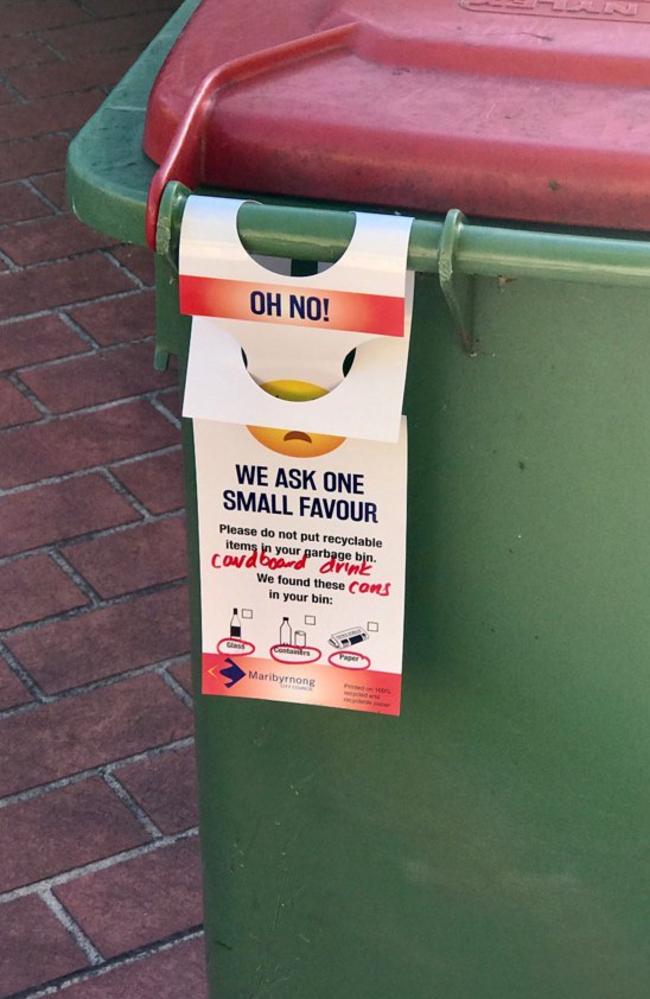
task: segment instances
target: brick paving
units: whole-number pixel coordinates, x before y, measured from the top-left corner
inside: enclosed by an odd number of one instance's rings
[[[89,230],[73,220],[64,197],[64,166],[68,141],[178,5],[178,0],[0,0],[0,746],[0,999],[32,999],[59,994],[74,999],[206,999],[201,932],[201,902],[188,650],[189,646],[178,394],[175,373],[159,374],[152,369],[153,267],[148,253]]]

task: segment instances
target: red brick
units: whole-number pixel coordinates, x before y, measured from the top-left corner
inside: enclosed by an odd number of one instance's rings
[[[11,651],[47,693],[56,693],[106,677],[185,653],[189,646],[188,606],[186,589],[174,588],[87,613],[80,616],[50,623],[15,635],[6,640]]]
[[[187,563],[184,518],[175,518],[154,523],[141,525],[113,534],[67,547],[64,551],[65,557],[97,591],[105,599],[154,585],[180,579],[187,575]]]
[[[68,310],[71,317],[102,345],[108,345],[119,342],[140,339],[153,334],[155,330],[155,297],[153,292],[145,291],[123,297],[85,305]]]
[[[86,967],[88,961],[63,926],[50,911],[42,900],[33,895],[3,905],[0,923],[0,997],[9,997],[28,988],[32,988]]]
[[[24,396],[9,382],[5,379],[0,378],[0,428],[10,427],[35,420],[40,417],[40,413],[28,399]]]
[[[31,701],[32,699],[27,689],[15,675],[4,660],[0,657],[0,710],[5,710]]]
[[[104,96],[99,89],[76,94],[64,94],[51,98],[39,99],[5,108],[0,118],[0,141],[13,140],[53,132],[79,128],[99,106]]]
[[[85,299],[91,299],[131,288],[132,284],[127,277],[100,254],[89,254],[77,259],[47,264],[0,276],[0,319],[31,313]]]
[[[0,567],[0,630],[7,629],[82,606],[88,602],[87,598],[50,558],[44,555],[38,555],[10,563]]]
[[[155,284],[155,279],[154,256],[150,250],[139,246],[131,245],[124,245],[117,248],[112,251],[113,255],[125,266],[132,272],[137,275],[144,284],[152,286]]]
[[[70,0],[14,0],[14,2],[4,3],[2,7],[2,16],[0,22],[0,30],[3,35],[16,34],[48,28],[52,28],[81,21],[88,20],[88,15],[83,13],[80,8]]]
[[[0,498],[0,556],[5,556],[93,531],[112,527],[139,519],[138,514],[98,473],[50,485],[42,486]]]
[[[45,135],[37,139],[21,140],[0,144],[0,182],[45,173],[59,169],[64,166],[69,142],[64,136],[56,135]]]
[[[196,938],[159,952],[142,960],[122,966],[105,974],[100,975],[66,988],[66,999],[156,999],[208,999],[203,938]]]
[[[0,187],[0,223],[13,222],[45,216],[51,214],[51,209],[36,195],[26,187],[18,183],[11,183]]]
[[[146,945],[200,925],[202,921],[201,869],[198,839],[193,838],[111,866],[104,870],[82,876],[55,889],[56,896],[79,923],[105,957],[113,957],[125,951]]]
[[[192,733],[192,713],[158,676],[146,675],[111,685],[11,716],[0,723],[3,745],[13,747],[0,770],[0,796],[5,796],[145,751],[186,737]]]
[[[143,844],[150,838],[141,825],[100,778],[91,779],[49,792],[34,799],[6,806],[0,825],[0,855],[3,859],[0,875],[0,891],[7,891],[42,880]]]
[[[10,67],[26,64],[43,63],[51,63],[54,59],[52,52],[43,43],[32,37],[22,37],[18,38],[0,37],[0,66],[5,70]]]
[[[154,515],[173,511],[184,506],[183,465],[182,452],[178,450],[162,455],[157,455],[113,468],[113,473],[136,498]]]
[[[56,315],[47,316],[24,320],[0,326],[0,371],[12,370],[21,366],[55,359],[69,355],[88,351],[89,347]]]
[[[174,678],[185,690],[191,696],[193,695],[192,672],[192,664],[189,656],[186,660],[171,667],[167,670]]]
[[[21,373],[21,378],[53,412],[62,413],[148,392],[168,385],[176,379],[176,373],[170,370],[162,375],[153,368],[153,341],[145,342],[120,346],[106,352],[102,351],[51,366],[42,367]]]
[[[0,486],[6,488],[81,469],[100,465],[142,452],[163,448],[177,441],[178,433],[168,421],[145,401],[136,401],[117,405],[100,411],[75,415],[66,419],[0,432],[0,447],[3,457],[0,467]]]
[[[91,250],[110,246],[116,242],[111,237],[100,234],[79,222],[72,215],[66,214],[26,222],[12,226],[0,232],[0,249],[18,265],[24,266],[64,257]]]
[[[136,46],[147,43],[168,20],[168,14],[157,12],[121,17],[103,21],[99,20],[63,29],[55,29],[39,33],[42,39],[64,56],[73,56],[79,53],[97,52]]]
[[[193,745],[185,748],[167,751],[121,768],[115,773],[120,782],[136,800],[163,833],[170,835],[195,827],[198,821],[196,791],[195,751]]]
[[[60,209],[66,209],[68,205],[66,194],[65,171],[58,171],[47,175],[40,176],[33,182],[35,187]]]
[[[137,57],[140,49],[130,48],[114,52],[96,53],[92,56],[76,58],[73,62],[59,62],[48,64],[46,73],[37,66],[26,66],[20,67],[6,74],[9,80],[16,89],[27,98],[35,98],[67,92],[76,92],[99,86],[110,86],[118,82]]]

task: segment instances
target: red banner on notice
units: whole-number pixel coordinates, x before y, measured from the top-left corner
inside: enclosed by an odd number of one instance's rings
[[[263,284],[234,280],[180,275],[180,311],[187,315],[284,324],[397,337],[404,337],[404,297],[399,297],[269,284]]]

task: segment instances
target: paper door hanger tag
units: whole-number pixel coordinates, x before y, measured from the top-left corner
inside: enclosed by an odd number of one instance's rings
[[[193,196],[188,199],[182,224],[179,262],[181,311],[193,318],[183,415],[188,417],[278,428],[299,426],[302,431],[395,442],[399,436],[412,313],[413,275],[406,268],[412,218],[357,213],[354,235],[338,262],[314,275],[298,277],[270,272],[244,250],[237,231],[237,215],[243,201]],[[298,403],[270,395],[259,386],[278,380],[305,381],[327,392],[322,397]],[[357,350],[350,372],[344,377],[342,364],[351,350]]]

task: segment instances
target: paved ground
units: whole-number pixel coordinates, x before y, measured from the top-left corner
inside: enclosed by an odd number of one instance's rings
[[[0,629],[0,997],[37,997],[61,992],[70,999],[201,999],[205,996],[192,748],[178,404],[174,373],[162,377],[152,369],[152,267],[146,252],[114,244],[77,224],[67,212],[62,184],[67,142],[177,5],[170,0],[0,0]]]

